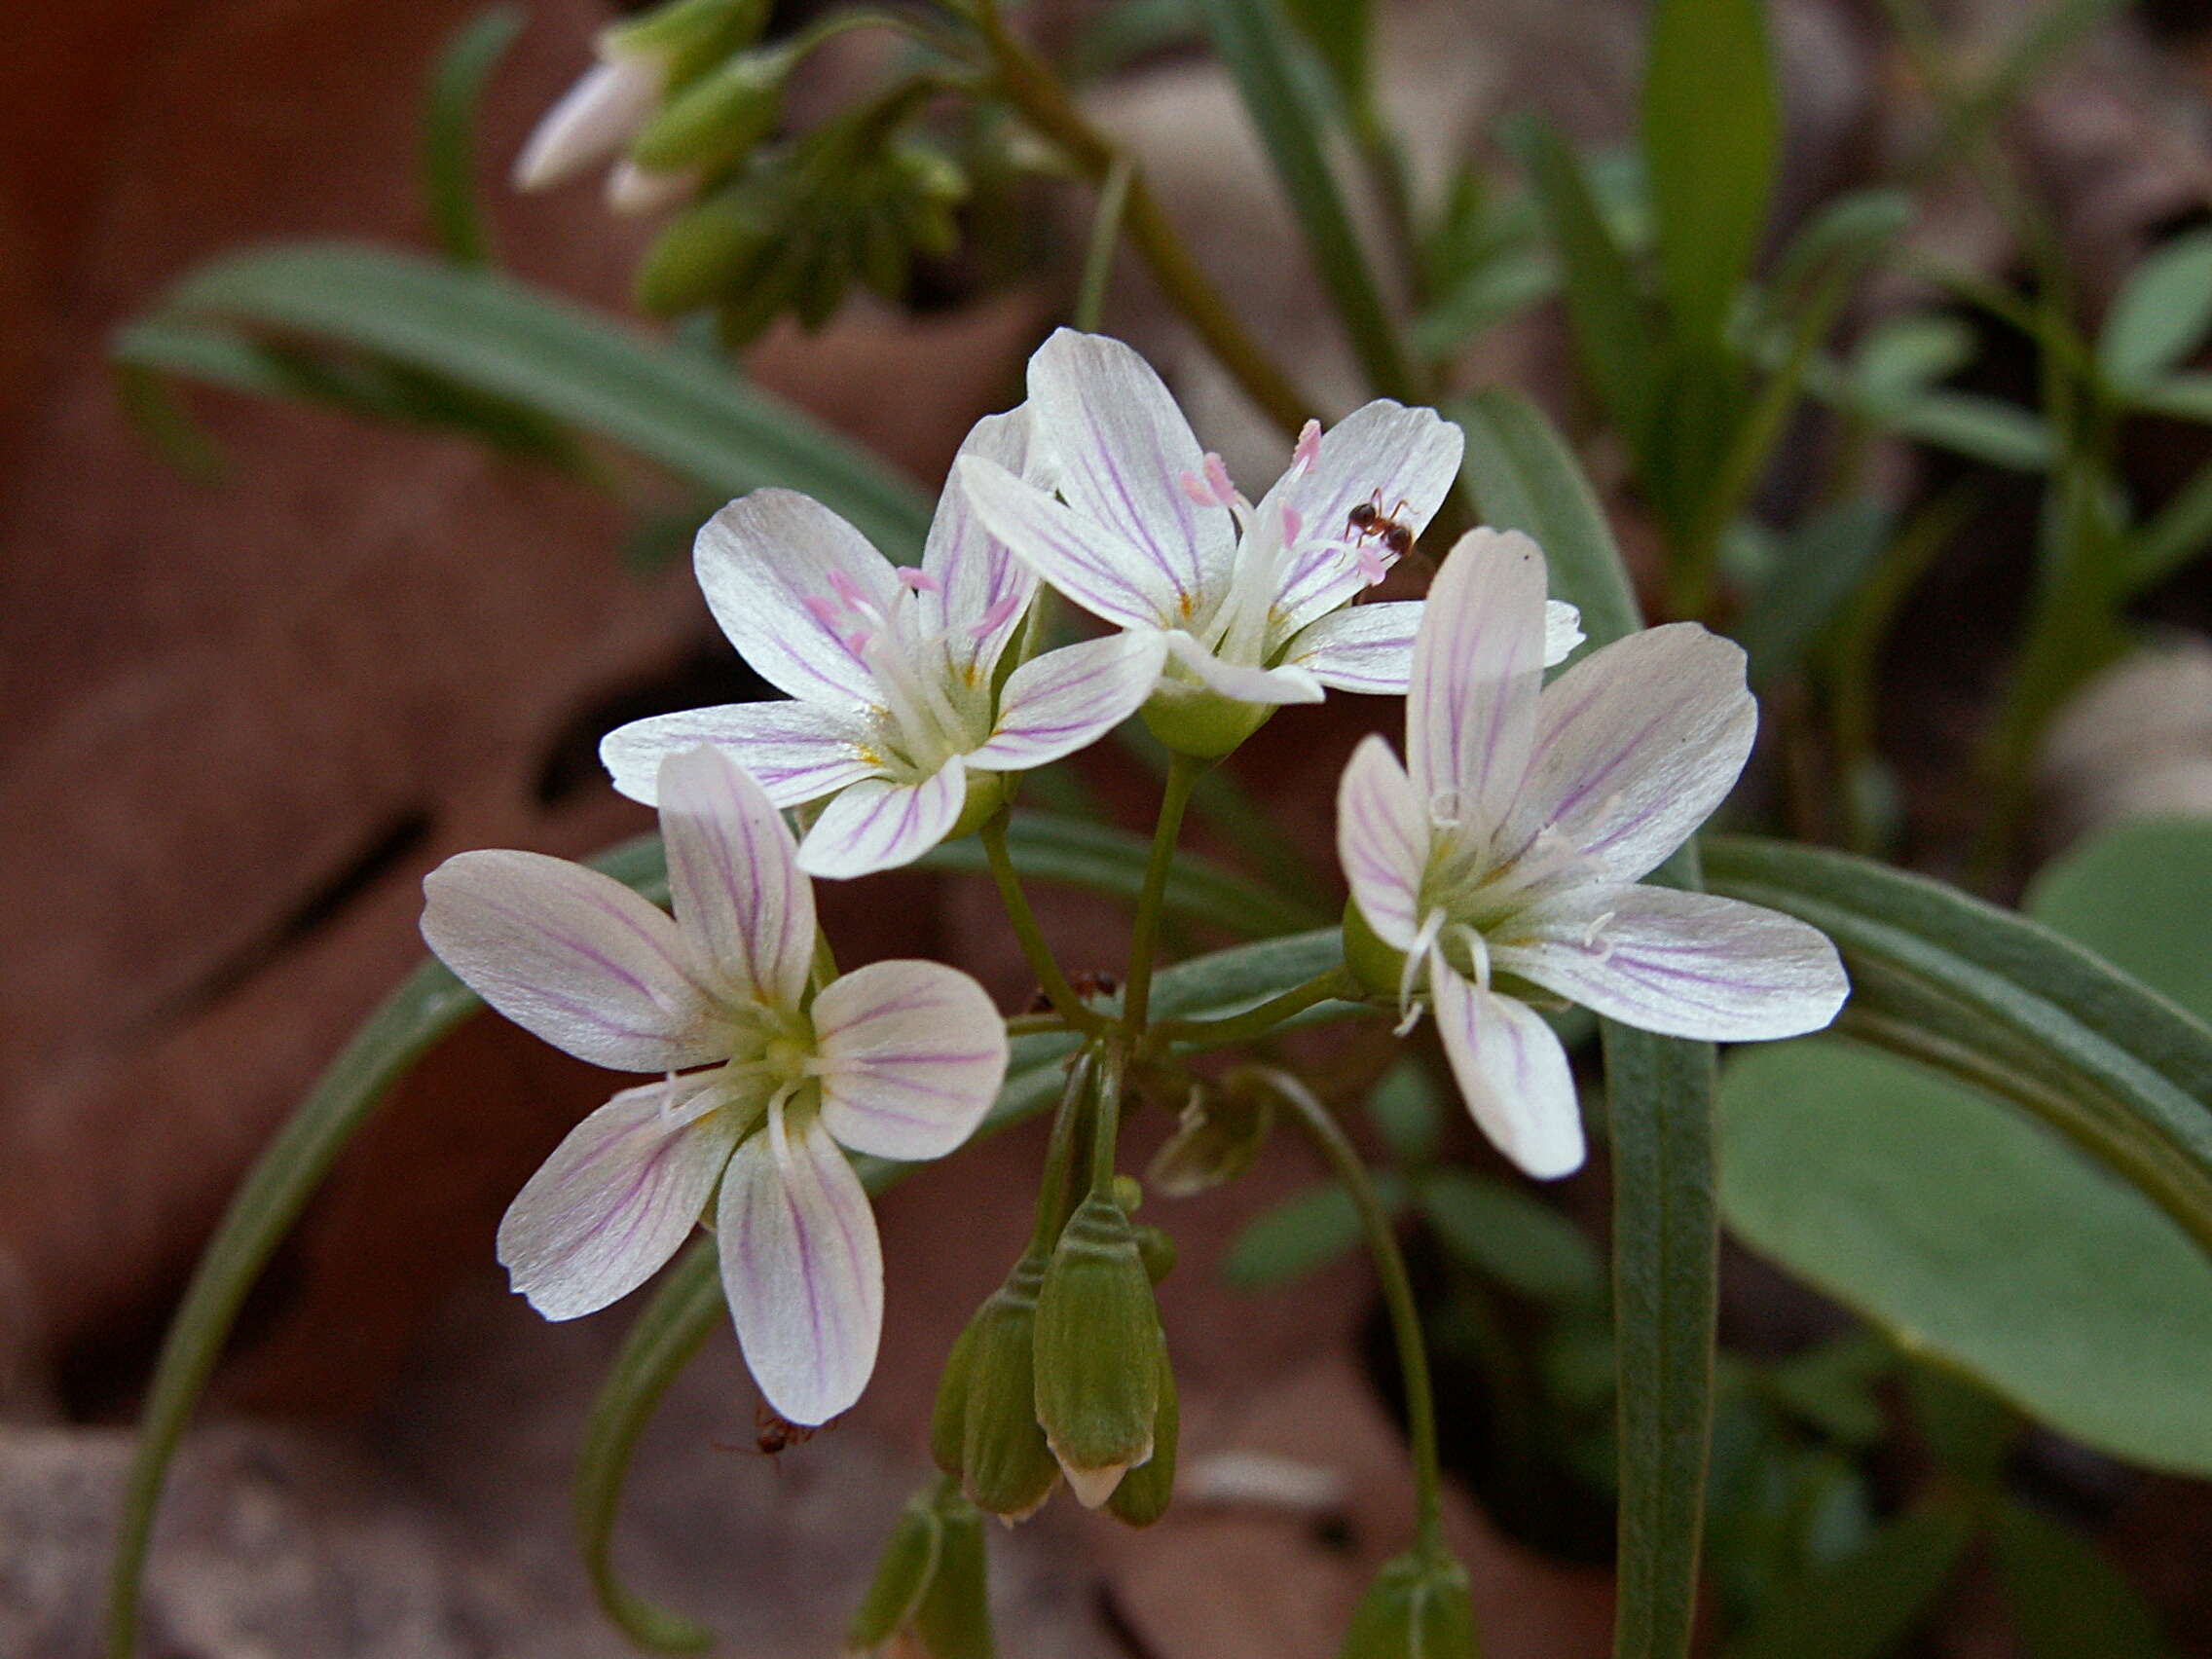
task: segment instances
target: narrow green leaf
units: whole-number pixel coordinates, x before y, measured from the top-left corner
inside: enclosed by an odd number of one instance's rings
[[[1215,50],[1235,81],[1306,239],[1317,269],[1374,393],[1408,400],[1415,396],[1416,384],[1393,318],[1372,271],[1321,144],[1324,124],[1294,73],[1289,27],[1273,0],[1195,0]]]
[[[1946,313],[1908,313],[1873,326],[1860,343],[1850,370],[1859,395],[1870,404],[1894,404],[1907,400],[1964,368],[1973,358],[1975,335],[1963,317]]]
[[[2201,424],[2212,424],[2212,372],[2186,371],[2171,374],[2126,389],[2123,401],[2139,412]]]
[[[489,78],[522,27],[526,15],[519,6],[500,4],[485,10],[456,31],[434,64],[424,114],[424,192],[435,239],[448,258],[461,265],[481,266],[495,263],[495,249],[475,189],[474,155],[478,108]]]
[[[1909,227],[1917,210],[1910,193],[1887,186],[1857,189],[1828,202],[1794,235],[1775,262],[1770,286],[1775,294],[1788,295],[1810,283],[1833,266],[1856,268],[1873,257]]]
[[[1854,593],[1888,544],[1895,528],[1894,514],[1884,504],[1871,500],[1848,500],[1825,510],[1792,533],[1784,543],[1770,577],[1755,593],[1734,635],[1750,656],[1749,676],[1753,686],[1762,686],[1794,668]]]
[[[911,485],[795,409],[681,350],[655,345],[591,313],[486,272],[457,268],[387,250],[339,243],[298,243],[228,257],[199,268],[173,289],[161,314],[275,336],[299,335],[378,354],[602,435],[725,498],[769,483],[800,490],[834,507],[894,559],[916,558],[929,518],[929,503]],[[119,336],[119,350],[129,351],[133,335]]]
[[[1560,285],[1556,265],[1549,257],[1534,249],[1509,249],[1479,264],[1416,319],[1408,333],[1415,350],[1429,358],[1449,356],[1480,334],[1550,298]]]
[[[1582,628],[1595,645],[1622,637],[1641,624],[1634,591],[1605,517],[1579,464],[1543,413],[1518,388],[1493,386],[1449,407],[1448,413],[1461,426],[1466,442],[1461,473],[1485,521],[1497,528],[1521,530],[1545,550],[1552,594],[1580,608]]]
[[[2192,355],[2212,328],[2212,230],[2200,230],[2177,238],[2157,248],[2135,266],[2114,301],[2095,344],[2098,366],[2110,386],[2123,393],[2147,387]]]
[[[2036,80],[2067,55],[2086,35],[2124,9],[2128,0],[2049,0],[1999,54],[1984,79],[1948,113],[1936,148],[1940,154],[1955,154],[2014,107]]]
[[[1284,0],[1289,17],[1330,71],[1346,102],[1357,107],[1369,98],[1373,10],[1371,0]]]
[[[2121,557],[2123,565],[2122,593],[2135,594],[2179,571],[2212,545],[2212,463],[2204,464],[2161,508],[2127,538]]]
[[[1936,387],[1900,402],[1867,406],[1866,414],[1899,434],[1951,451],[2007,470],[2035,473],[2048,469],[2055,458],[2055,446],[2048,425],[2036,414],[1994,398]]]
[[[1656,0],[1643,88],[1641,134],[1655,217],[1660,273],[1678,334],[1685,340],[1717,344],[1760,244],[1780,153],[1781,120],[1762,0]]]
[[[1601,1299],[1606,1272],[1598,1252],[1586,1235],[1562,1214],[1522,1188],[1452,1167],[1426,1174],[1414,1187],[1414,1204],[1449,1250],[1462,1261],[1525,1296],[1550,1305]]]
[[[1952,1506],[1930,1503],[1909,1511],[1878,1529],[1852,1554],[1816,1571],[1795,1586],[1782,1589],[1752,1625],[1724,1650],[1726,1659],[1883,1659],[1918,1625],[1952,1577],[1975,1530],[1972,1517]]]
[[[2020,1503],[2006,1501],[1994,1517],[1995,1559],[2015,1632],[2026,1659],[2170,1659],[2174,1651],[2160,1633],[2156,1613],[2105,1554],[2078,1532]]]

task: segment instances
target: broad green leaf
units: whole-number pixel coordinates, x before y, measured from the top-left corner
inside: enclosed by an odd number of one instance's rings
[[[1393,317],[1379,287],[1322,147],[1324,124],[1312,100],[1304,93],[1293,64],[1295,42],[1275,0],[1195,0],[1217,54],[1235,84],[1306,239],[1316,268],[1375,394],[1407,399],[1414,396],[1415,383]]]
[[[2026,1659],[2169,1659],[2174,1651],[2159,1631],[2157,1615],[2104,1553],[2078,1532],[2018,1502],[2006,1501],[1994,1517],[1995,1561],[2015,1634]]]
[[[1223,1257],[1219,1271],[1226,1283],[1247,1290],[1278,1287],[1303,1278],[1360,1246],[1365,1234],[1352,1193],[1334,1179],[1300,1191],[1253,1218],[1237,1235]],[[1373,1176],[1379,1195],[1393,1211],[1404,1204],[1404,1185],[1389,1171]]]
[[[495,263],[495,249],[476,193],[474,170],[477,114],[486,83],[526,20],[518,6],[498,5],[485,10],[456,31],[434,64],[424,114],[424,195],[436,240],[449,259],[463,265],[481,266]]]
[[[1795,667],[1855,592],[1889,541],[1895,527],[1894,515],[1883,503],[1862,499],[1841,502],[1817,514],[1783,541],[1768,578],[1758,587],[1734,633],[1750,656],[1749,676],[1754,686],[1762,686]]]
[[[689,353],[654,343],[580,308],[484,271],[459,269],[390,250],[340,243],[298,243],[223,258],[195,270],[172,290],[156,317],[260,337],[300,337],[373,353],[598,434],[724,497],[772,483],[798,490],[830,504],[893,558],[916,558],[929,517],[929,503],[912,486],[802,413]],[[119,358],[132,363],[138,337],[129,328],[116,340]]]
[[[1779,1590],[1759,1618],[1724,1650],[1724,1659],[1883,1659],[1917,1626],[1953,1575],[1975,1530],[1972,1516],[1957,1508],[1932,1503],[1910,1510],[1877,1529],[1858,1550],[1792,1586]]]
[[[2212,230],[2200,230],[2176,238],[2150,253],[2133,269],[2112,305],[2096,343],[2097,363],[2108,384],[2123,394],[2147,387],[2194,353],[2212,327]]]
[[[1635,594],[1603,509],[1571,452],[1540,410],[1519,389],[1492,387],[1450,406],[1448,413],[1461,426],[1466,442],[1461,475],[1487,524],[1527,533],[1545,550],[1552,594],[1580,608],[1582,628],[1594,645],[1604,645],[1641,625]]]
[[[2045,867],[2030,890],[2025,907],[2043,923],[2091,950],[2201,1019],[2212,1021],[2212,916],[2206,905],[2212,894],[2212,820],[2184,818],[2128,820],[2089,837]]]
[[[1601,1299],[1605,1286],[1605,1269],[1590,1238],[1559,1212],[1524,1188],[1451,1167],[1424,1175],[1413,1187],[1414,1205],[1448,1249],[1464,1263],[1532,1300],[1554,1305]]]
[[[1760,244],[1780,152],[1781,121],[1762,0],[1658,0],[1653,9],[1643,91],[1641,135],[1655,217],[1661,278],[1681,339],[1717,344]]]

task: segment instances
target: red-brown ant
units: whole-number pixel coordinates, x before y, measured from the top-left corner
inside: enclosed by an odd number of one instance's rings
[[[1346,527],[1357,541],[1378,535],[1395,558],[1403,558],[1411,552],[1414,544],[1414,534],[1395,517],[1409,504],[1401,499],[1387,515],[1382,511],[1379,490],[1368,500],[1350,507]]]
[[[761,1456],[774,1456],[794,1446],[804,1444],[821,1430],[817,1427],[791,1423],[762,1402],[756,1407],[756,1451]],[[716,1450],[730,1453],[741,1452],[744,1448],[717,1441],[712,1443]]]

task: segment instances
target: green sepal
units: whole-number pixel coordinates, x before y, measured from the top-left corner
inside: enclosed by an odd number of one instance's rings
[[[1060,1473],[1036,1414],[1033,1361],[1041,1286],[1046,1274],[1046,1264],[1035,1254],[1024,1255],[1003,1286],[987,1300],[969,1328],[968,1390],[959,1461],[964,1493],[980,1508],[1010,1521],[1024,1518],[1045,1502]]]
[[[1415,1549],[1386,1563],[1355,1607],[1338,1659],[1477,1659],[1479,1647],[1466,1572],[1457,1561],[1440,1549]]]
[[[1169,751],[1198,759],[1218,759],[1235,751],[1276,712],[1276,705],[1242,702],[1192,682],[1167,682],[1154,692],[1139,711],[1146,726]]]
[[[1094,1191],[1085,1198],[1059,1236],[1038,1296],[1035,1352],[1036,1417],[1079,1498],[1093,1508],[1111,1493],[1111,1478],[1150,1457],[1159,1401],[1159,1323],[1153,1293],[1131,1221],[1108,1194]]]
[[[1134,1528],[1148,1528],[1160,1520],[1170,1506],[1176,1470],[1179,1430],[1179,1400],[1164,1337],[1159,1345],[1159,1404],[1155,1419],[1152,1456],[1123,1477],[1107,1503],[1114,1517]]]
[[[1397,999],[1404,993],[1405,953],[1389,945],[1376,934],[1353,899],[1347,899],[1343,915],[1345,964],[1365,990],[1376,996]]]

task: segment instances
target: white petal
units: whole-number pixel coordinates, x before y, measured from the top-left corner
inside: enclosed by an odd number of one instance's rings
[[[655,804],[659,767],[666,757],[705,745],[728,753],[779,807],[801,804],[876,773],[879,763],[871,748],[874,726],[860,713],[791,699],[708,707],[648,718],[617,727],[601,741],[600,756],[619,793],[647,805]]]
[[[1014,670],[1002,690],[997,724],[988,742],[966,757],[969,766],[984,770],[1009,771],[1040,766],[1085,748],[1134,713],[1157,684],[1165,656],[1165,642],[1156,631],[1125,632],[1067,646],[1035,658]]]
[[[1027,374],[1034,440],[1048,450],[1060,493],[1069,505],[1161,573],[1188,615],[1199,610],[1199,597],[1216,591],[1232,567],[1236,538],[1227,508],[1197,503],[1180,481],[1204,469],[1204,455],[1164,384],[1140,354],[1120,340],[1061,328],[1032,355]]]
[[[663,761],[657,789],[674,912],[697,958],[729,997],[751,999],[777,1009],[796,1009],[807,979],[815,944],[816,917],[810,883],[797,867],[795,843],[782,816],[758,785],[721,751],[700,747]]]
[[[812,1007],[821,1082],[823,1120],[838,1142],[854,1151],[903,1161],[939,1158],[963,1143],[990,1107],[1004,1079],[1009,1050],[1003,1020],[983,988],[968,975],[933,961],[888,961],[865,966],[826,985]]]
[[[941,841],[957,821],[966,802],[966,776],[963,762],[956,756],[919,785],[900,784],[876,777],[852,786],[833,797],[799,845],[799,867],[814,876],[846,879],[908,864]]]
[[[483,850],[455,855],[426,877],[422,935],[441,960],[498,1012],[558,1048],[596,1064],[627,1071],[672,1071],[727,1056],[728,1027],[671,917],[607,875],[562,860],[521,851]]]
[[[1834,945],[1813,926],[1776,911],[1725,898],[1641,885],[1582,889],[1519,920],[1493,952],[1493,963],[1622,1023],[1668,1035],[1711,1041],[1757,1041],[1794,1036],[1829,1025],[1848,994],[1849,984]],[[1524,928],[1535,938],[1528,944],[1518,942]]]
[[[1382,736],[1371,734],[1361,741],[1343,774],[1338,792],[1337,835],[1340,859],[1354,900],[1373,932],[1401,952],[1414,947],[1419,925],[1419,890],[1428,856],[1429,825],[1422,803],[1416,796],[1401,765]]]
[[[1290,632],[1342,606],[1367,584],[1354,560],[1344,553],[1357,536],[1348,519],[1353,507],[1373,502],[1417,536],[1425,529],[1456,478],[1463,450],[1462,430],[1431,410],[1379,400],[1361,407],[1322,434],[1312,469],[1302,477],[1287,473],[1269,494],[1293,509],[1301,518],[1300,557],[1292,567],[1277,606]]]
[[[1540,1016],[1519,1000],[1492,993],[1458,976],[1432,954],[1430,979],[1436,1023],[1456,1082],[1477,1124],[1497,1148],[1529,1174],[1544,1180],[1563,1176],[1581,1166],[1586,1152],[1575,1088],[1564,1048]]]
[[[1549,668],[1560,663],[1586,640],[1581,628],[1578,608],[1570,604],[1555,600],[1547,602],[1545,615],[1544,651],[1544,667]]]
[[[598,64],[578,79],[536,125],[516,160],[511,176],[517,190],[532,191],[553,187],[616,153],[644,122],[661,95],[663,73],[656,59],[629,56]]]
[[[737,1150],[723,1178],[718,1211],[718,1235],[723,1282],[746,1361],[772,1410],[793,1424],[819,1425],[848,1409],[864,1389],[875,1363],[882,1318],[883,1278],[878,1235],[864,1188],[819,1118],[809,1115],[787,1135],[781,1112]]]
[[[1446,811],[1477,835],[1500,822],[1522,785],[1535,727],[1544,643],[1545,561],[1533,542],[1520,533],[1479,529],[1464,535],[1446,559],[1427,597],[1416,645],[1408,708],[1408,764],[1414,788],[1424,803],[1448,796]]]
[[[637,217],[662,212],[690,201],[702,179],[697,169],[655,170],[646,168],[626,158],[610,168],[605,194],[608,209],[619,215]]]
[[[1326,694],[1319,680],[1302,666],[1284,664],[1272,669],[1226,662],[1205,648],[1187,633],[1176,629],[1163,636],[1169,657],[1198,681],[1207,689],[1240,702],[1274,705],[1323,702]]]
[[[1549,827],[1590,857],[1584,872],[1622,882],[1646,874],[1676,849],[1725,798],[1743,768],[1756,731],[1756,707],[1745,683],[1745,654],[1739,646],[1692,623],[1676,623],[1632,635],[1589,654],[1544,690],[1539,708],[1533,759],[1506,844]]]
[[[1283,662],[1306,669],[1326,686],[1349,691],[1384,695],[1405,695],[1410,684],[1414,644],[1423,606],[1421,601],[1397,601],[1353,606],[1320,616],[1295,635]]]
[[[853,630],[833,628],[813,607],[841,608],[835,582],[841,580],[885,614],[900,591],[890,565],[850,524],[814,499],[787,489],[760,489],[726,505],[701,529],[693,550],[696,578],[718,622],[752,668],[791,696],[844,706],[880,701],[872,677],[849,643]]]
[[[726,1111],[687,1120],[667,1110],[672,1097],[712,1088],[707,1075],[641,1086],[618,1093],[572,1129],[511,1203],[498,1229],[498,1260],[507,1269],[513,1289],[548,1319],[565,1320],[593,1312],[618,1300],[651,1276],[680,1247],[697,1223],[734,1146],[739,1121]]]
[[[988,674],[1026,613],[1038,581],[1035,571],[984,527],[963,488],[950,483],[940,498],[923,555],[922,571],[930,581],[917,592],[925,632],[942,635],[956,669],[973,667],[978,677]],[[1029,465],[1029,424],[1026,406],[979,421],[962,444],[959,456],[981,456],[1017,476],[1025,476]]]
[[[1123,627],[1159,628],[1184,621],[1190,614],[1163,570],[1101,526],[1054,500],[1047,492],[1016,477],[987,457],[970,454],[957,461],[950,487],[964,491],[978,519],[1041,577],[1071,600],[1107,621]]]

